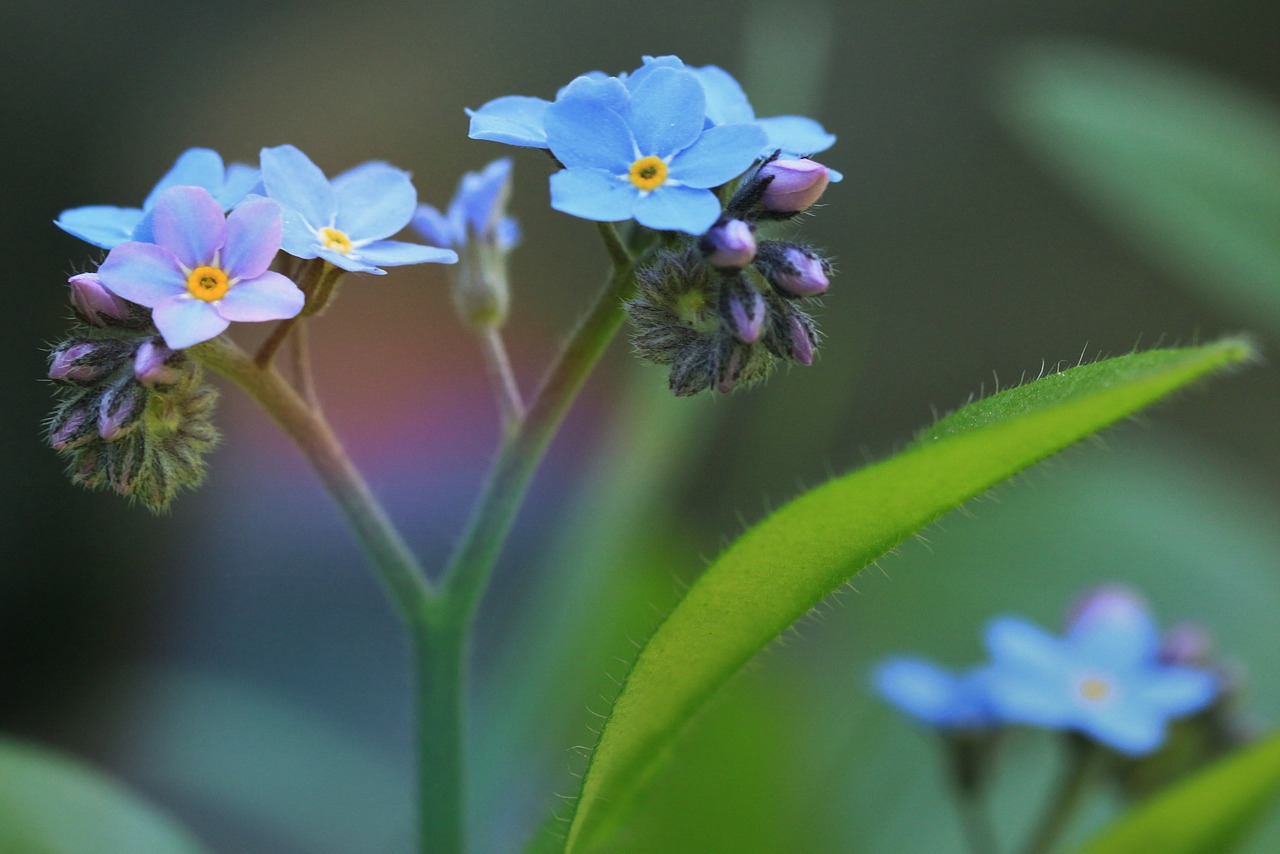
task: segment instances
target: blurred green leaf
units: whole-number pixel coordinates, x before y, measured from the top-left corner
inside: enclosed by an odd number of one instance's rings
[[[118,784],[98,772],[65,757],[40,748],[5,739],[0,742],[0,851],[30,854],[196,854],[203,850],[185,830]]]
[[[1273,331],[1280,332],[1280,109],[1228,83],[1142,54],[1079,44],[1037,46],[1020,51],[1006,67],[998,97],[1002,115],[1031,148],[1098,207],[1119,231],[1167,269],[1237,311],[1264,312]]]
[[[1268,738],[1221,761],[1190,779],[1171,788],[1124,815],[1079,850],[1078,854],[1126,854],[1137,851],[1157,851],[1163,854],[1226,854],[1243,841],[1280,791],[1280,735],[1279,731]]]
[[[1250,358],[1251,349],[1244,341],[1232,340],[1195,348],[1147,351],[1074,368],[977,402],[938,422],[898,456],[832,481],[799,497],[745,533],[708,568],[642,649],[627,676],[591,758],[568,832],[565,851],[584,851],[598,843],[654,771],[675,738],[714,692],[756,653],[857,572],[953,508],[1021,470],[1215,370]]]

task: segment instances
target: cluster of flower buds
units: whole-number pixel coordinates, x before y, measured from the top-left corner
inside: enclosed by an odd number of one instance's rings
[[[827,168],[809,159],[780,160],[776,152],[743,181],[719,220],[688,249],[663,253],[638,275],[639,293],[627,306],[636,331],[632,341],[641,358],[670,367],[669,387],[678,396],[690,395],[712,388],[724,393],[764,378],[780,359],[807,366],[813,362],[819,338],[815,324],[800,302],[823,294],[829,286],[831,263],[810,246],[798,243],[757,238],[758,223],[791,219],[809,209],[821,196],[831,179]]]
[[[70,278],[71,302],[79,321],[70,337],[52,350],[48,375],[58,386],[58,401],[48,424],[48,442],[68,460],[68,474],[74,482],[93,489],[108,489],[137,500],[156,513],[166,509],[180,489],[198,486],[204,475],[203,456],[219,439],[212,422],[217,392],[203,382],[203,372],[198,363],[165,344],[145,308],[123,300],[104,287],[96,274],[86,273]]]

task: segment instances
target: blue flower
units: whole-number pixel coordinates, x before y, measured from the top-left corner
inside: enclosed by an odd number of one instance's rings
[[[909,657],[898,657],[886,660],[877,667],[873,677],[875,687],[883,697],[908,714],[930,725],[943,729],[984,729],[995,723],[977,672],[953,673],[926,660]]]
[[[734,124],[705,128],[705,96],[695,77],[687,70],[658,68],[631,91],[616,80],[597,81],[581,78],[545,111],[544,124],[551,153],[567,168],[551,176],[551,207],[568,214],[596,221],[617,221],[633,218],[648,228],[702,234],[721,216],[720,202],[711,190],[741,175],[754,161],[765,139],[762,130],[750,124]]]
[[[280,207],[274,201],[260,198],[244,202],[225,218],[219,203],[204,187],[178,186],[164,190],[155,198],[153,224],[155,243],[125,242],[112,249],[97,272],[103,286],[122,298],[152,309],[152,319],[171,350],[185,348],[217,336],[233,321],[262,321],[290,318],[300,313],[306,298],[291,280],[267,269],[280,248],[282,231]]]
[[[64,210],[54,222],[59,228],[98,247],[109,250],[126,241],[153,242],[150,214],[160,194],[171,186],[198,186],[208,191],[225,213],[246,197],[258,182],[258,170],[245,164],[233,163],[225,167],[219,154],[209,149],[192,148],[182,154],[146,197],[141,208],[125,208],[97,205]]]
[[[837,140],[816,121],[801,116],[782,116],[758,119],[739,82],[718,66],[688,67],[676,56],[645,57],[643,65],[634,72],[611,78],[599,71],[587,73],[559,91],[557,101],[580,81],[590,81],[597,84],[616,79],[633,92],[651,73],[661,68],[686,69],[695,75],[705,94],[707,126],[753,123],[763,130],[767,137],[757,154],[764,157],[780,149],[782,158],[791,159],[809,156],[828,149]],[[524,96],[505,96],[489,102],[476,110],[466,110],[470,120],[469,137],[526,147],[548,148],[549,144],[544,122],[550,102],[540,98]],[[840,173],[832,171],[832,181],[840,181]]]
[[[292,145],[283,145],[261,151],[262,180],[268,197],[278,202],[282,208],[283,228],[282,250],[301,259],[321,258],[346,271],[386,274],[379,266],[396,266],[421,263],[456,263],[457,255],[451,250],[385,239],[405,228],[413,216],[417,201],[416,192],[407,173],[380,162],[363,163],[330,181],[306,155]]]
[[[1150,753],[1163,743],[1168,721],[1203,709],[1216,698],[1221,688],[1213,675],[1200,669],[1161,663],[1158,658],[1158,633],[1149,614],[1137,599],[1113,596],[1084,609],[1071,624],[1066,637],[1058,639],[1019,617],[1000,617],[989,623],[985,639],[993,660],[980,677],[994,712],[1006,722],[1075,730],[1130,756]]]
[[[492,243],[504,254],[518,245],[520,237],[519,227],[514,218],[505,214],[511,190],[512,161],[506,157],[492,162],[480,172],[469,172],[464,175],[445,213],[428,204],[419,205],[413,219],[413,227],[431,243],[459,250],[472,241]]]

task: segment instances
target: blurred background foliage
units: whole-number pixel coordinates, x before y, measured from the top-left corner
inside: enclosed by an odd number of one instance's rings
[[[1261,0],[1142,2],[654,2],[638,7],[577,2],[432,4],[15,0],[0,11],[8,167],[0,200],[15,256],[4,323],[0,551],[0,723],[5,733],[64,748],[105,768],[187,823],[215,852],[404,852],[411,834],[407,658],[399,627],[327,500],[297,454],[237,392],[226,392],[220,420],[226,436],[205,487],[163,518],[69,486],[38,428],[50,404],[41,349],[59,336],[68,313],[63,282],[93,255],[49,223],[61,209],[89,203],[136,204],[182,149],[199,144],[247,161],[264,145],[294,142],[331,174],[373,157],[412,170],[423,201],[446,203],[460,174],[510,150],[466,139],[464,108],[507,93],[547,95],[580,71],[632,69],[644,52],[721,65],[741,78],[759,114],[813,114],[841,138],[825,160],[845,173],[803,235],[836,255],[839,272],[820,320],[826,336],[819,362],[727,399],[670,400],[660,371],[635,365],[620,341],[584,395],[534,487],[483,613],[473,695],[476,852],[511,852],[575,784],[580,756],[630,654],[701,566],[749,521],[829,474],[887,454],[943,410],[1061,362],[1249,329],[1269,354],[1280,336],[1280,84],[1275,65],[1280,6]],[[1201,620],[1249,674],[1246,703],[1262,723],[1280,722],[1280,430],[1280,378],[1268,365],[1211,386],[1031,474],[942,524],[860,578],[731,684],[690,733],[618,842],[618,852],[960,851],[931,741],[869,697],[866,670],[878,656],[907,649],[962,666],[979,658],[979,626],[993,613],[1015,610],[1052,627],[1083,586],[1118,579],[1145,590],[1165,621]],[[498,433],[476,349],[454,320],[442,271],[408,267],[383,279],[353,279],[313,334],[326,409],[413,544],[437,566],[464,520]],[[517,156],[515,207],[526,241],[513,257],[514,314],[508,332],[521,379],[531,385],[605,269],[592,228],[546,209],[546,160]],[[1020,838],[1027,807],[1051,782],[1056,760],[1050,742],[1029,735],[1007,746],[996,804],[1007,838]],[[1099,797],[1077,832],[1104,821],[1115,805]],[[1280,847],[1276,826],[1252,850]]]

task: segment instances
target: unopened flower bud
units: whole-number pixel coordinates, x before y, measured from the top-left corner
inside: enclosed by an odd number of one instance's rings
[[[738,275],[724,278],[721,285],[719,301],[719,312],[722,322],[736,339],[745,344],[751,344],[759,340],[762,335],[767,314],[767,305],[764,298],[749,281],[746,277]]]
[[[761,203],[766,211],[783,214],[795,214],[807,210],[822,196],[829,183],[830,177],[829,170],[821,164],[808,159],[774,160],[761,167],[754,180],[768,181],[761,197]]]
[[[722,362],[717,380],[717,390],[724,395],[731,392],[737,384],[741,373],[744,359],[742,348],[735,346],[729,350],[727,357]]]
[[[792,315],[788,320],[788,326],[790,349],[789,355],[792,360],[804,366],[812,366],[816,345],[816,334],[811,321],[806,322],[807,318]]]
[[[140,384],[131,378],[118,383],[107,390],[99,403],[97,425],[99,434],[104,441],[113,442],[125,436],[137,426],[144,412],[146,403],[146,392]]]
[[[167,364],[177,357],[177,353],[166,346],[160,338],[145,341],[138,349],[134,358],[133,368],[136,378],[146,386],[169,385],[177,382],[181,375],[180,369]]]
[[[1088,591],[1076,601],[1070,609],[1066,620],[1068,632],[1072,634],[1082,631],[1087,631],[1100,624],[1135,627],[1135,631],[1153,633],[1152,641],[1154,646],[1154,628],[1147,604],[1141,595],[1129,588],[1114,584],[1100,586]]]
[[[767,241],[761,244],[756,263],[757,267],[774,288],[783,296],[803,298],[816,296],[825,292],[829,286],[829,263],[812,250],[800,245]]]
[[[713,267],[724,271],[739,270],[750,264],[755,257],[757,246],[752,227],[745,221],[738,219],[730,219],[719,222],[701,238],[700,247],[706,256],[707,262]]]
[[[49,426],[49,442],[54,449],[60,451],[72,449],[84,444],[96,437],[96,413],[90,406],[72,405],[64,405],[53,417]]]
[[[1213,648],[1212,637],[1206,628],[1199,624],[1187,622],[1173,626],[1165,634],[1161,640],[1158,656],[1162,662],[1177,665],[1202,666],[1211,663]]]
[[[87,383],[102,377],[115,368],[111,358],[103,358],[112,355],[118,355],[111,346],[100,342],[74,339],[63,343],[52,351],[48,373],[49,379],[75,384]]]
[[[107,326],[111,320],[124,321],[130,317],[131,310],[128,303],[105,288],[97,274],[85,273],[71,277],[68,281],[70,286],[70,297],[73,307],[79,316],[91,324],[101,327]]]

